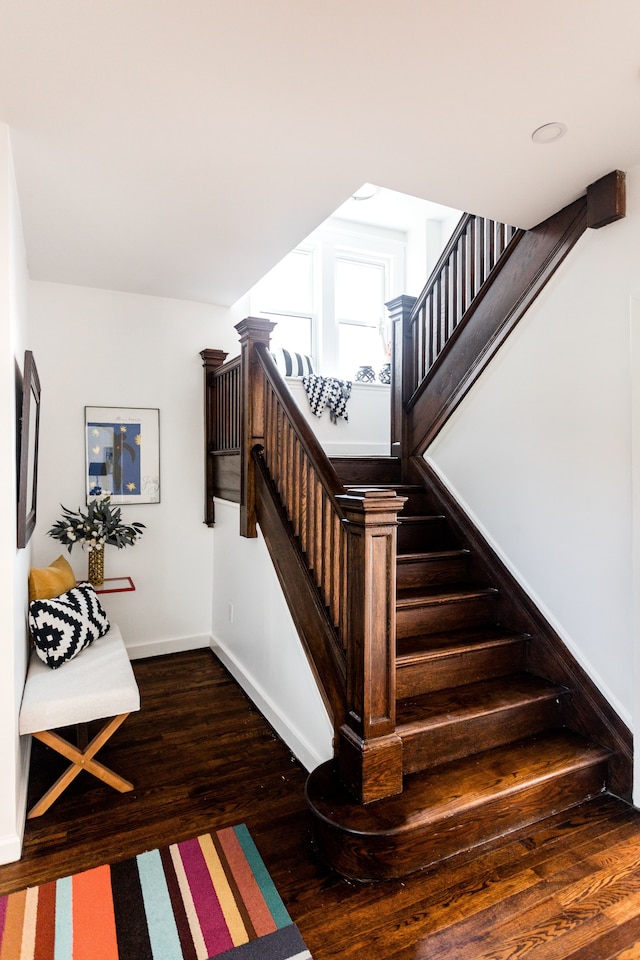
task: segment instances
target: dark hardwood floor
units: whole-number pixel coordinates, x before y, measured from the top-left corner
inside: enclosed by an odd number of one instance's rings
[[[136,662],[134,666],[142,694],[142,712],[132,715],[99,756],[137,784],[134,793],[120,795],[83,773],[45,816],[27,823],[22,861],[0,867],[0,895],[102,863],[130,857],[144,850],[232,824],[246,823],[289,911],[316,960],[509,960],[629,960],[640,957],[640,814],[614,798],[606,795],[485,848],[401,880],[361,886],[339,878],[319,864],[311,847],[310,825],[303,794],[306,773],[211,653],[205,650]],[[34,742],[29,797],[32,802],[54,781],[62,761],[46,748]]]

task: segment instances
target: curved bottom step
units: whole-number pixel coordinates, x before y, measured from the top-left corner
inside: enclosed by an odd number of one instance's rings
[[[309,775],[305,795],[314,819],[314,839],[319,854],[325,863],[346,877],[359,880],[376,880],[400,877],[528,825],[592,797],[605,789],[608,751],[570,732],[561,731],[512,743],[406,777],[403,794],[363,806],[355,803],[338,781],[331,761],[320,766]]]

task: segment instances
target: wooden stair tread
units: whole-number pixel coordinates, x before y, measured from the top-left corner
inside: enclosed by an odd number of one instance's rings
[[[569,731],[554,731],[450,762],[406,777],[403,793],[364,805],[356,804],[334,776],[330,762],[316,769],[308,781],[308,796],[317,815],[343,832],[372,837],[409,833],[425,825],[463,815],[470,815],[481,805],[507,799],[515,801],[519,793],[530,787],[543,785],[557,777],[605,762],[609,755],[608,750]]]
[[[428,730],[444,724],[468,719],[478,715],[506,710],[537,700],[548,700],[557,698],[566,693],[566,688],[530,674],[522,673],[502,678],[487,680],[407,698],[397,703],[397,732],[401,735],[410,733],[414,730]]]
[[[498,594],[497,588],[492,587],[465,585],[456,586],[412,587],[398,589],[396,597],[396,608],[408,608],[442,604],[458,601],[494,597]]]
[[[435,513],[433,514],[422,514],[404,515],[402,514],[398,516],[398,521],[401,526],[406,526],[423,524],[427,524],[436,521],[443,521],[446,519],[444,514]]]
[[[499,628],[456,631],[439,634],[420,635],[398,638],[396,646],[396,663],[402,663],[442,656],[449,652],[458,654],[475,651],[480,648],[495,647],[502,645],[508,645],[523,639],[523,635],[512,632],[504,631]]]
[[[414,551],[397,554],[397,560],[398,564],[406,565],[414,563],[420,563],[432,560],[465,557],[470,556],[470,551],[466,548],[426,551],[420,552]]]

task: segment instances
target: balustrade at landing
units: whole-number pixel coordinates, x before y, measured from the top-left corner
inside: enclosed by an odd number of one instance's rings
[[[486,282],[519,233],[516,228],[487,218],[466,214],[461,219],[422,292],[412,307],[404,337],[404,352],[410,359],[403,369],[403,391],[405,400],[410,398],[420,387],[456,332],[472,304],[480,294]]]

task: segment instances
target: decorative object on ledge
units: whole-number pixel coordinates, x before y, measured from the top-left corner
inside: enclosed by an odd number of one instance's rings
[[[40,383],[33,353],[27,349],[24,358],[24,371],[21,378],[19,370],[16,370],[17,408],[19,415],[16,432],[18,447],[17,452],[18,474],[17,530],[17,548],[25,548],[35,527],[36,519],[38,453],[40,401]]]
[[[94,498],[106,495],[110,496],[114,504],[160,503],[159,458],[159,410],[154,408],[85,407],[86,484],[87,504]]]
[[[307,395],[312,412],[318,417],[322,416],[325,406],[329,407],[331,421],[336,424],[339,417],[348,422],[347,403],[351,393],[352,382],[313,374],[302,378],[302,382]]]
[[[361,365],[356,374],[355,381],[361,383],[375,382],[375,373],[372,366],[368,365]]]
[[[104,544],[114,545],[119,549],[136,543],[138,537],[142,535],[145,525],[141,523],[126,524],[122,522],[120,507],[111,507],[110,496],[90,501],[85,512],[80,508],[76,511],[72,511],[62,505],[63,515],[48,531],[48,535],[66,545],[70,553],[75,543],[79,543],[88,553],[88,580],[94,586],[101,586],[104,581]]]
[[[378,376],[379,378],[379,382],[383,384],[391,384],[391,367],[390,362],[384,365],[379,372]]]

